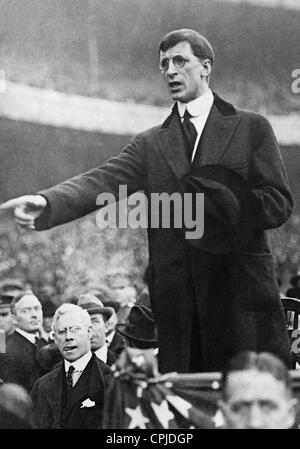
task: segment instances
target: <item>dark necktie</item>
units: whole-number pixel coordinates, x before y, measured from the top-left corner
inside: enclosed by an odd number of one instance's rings
[[[187,150],[187,154],[190,161],[191,161],[194,147],[197,136],[197,132],[195,127],[191,121],[190,122],[191,115],[187,110],[186,108],[184,115],[182,125],[182,127],[186,141],[187,145],[186,144]]]
[[[70,393],[73,387],[73,373],[75,370],[74,366],[72,365],[71,364],[66,375],[66,389],[68,394]]]

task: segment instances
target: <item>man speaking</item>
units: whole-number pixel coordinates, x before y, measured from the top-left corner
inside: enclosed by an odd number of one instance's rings
[[[133,138],[117,157],[113,157],[100,166],[35,195],[25,196],[11,200],[2,205],[2,209],[13,208],[17,222],[25,228],[43,230],[74,220],[97,209],[96,200],[99,194],[107,192],[118,198],[119,185],[126,185],[128,195],[143,189],[149,201],[152,194],[204,193],[204,235],[198,239],[186,239],[186,229],[178,229],[171,223],[169,230],[161,226],[148,228],[149,248],[149,287],[152,308],[158,329],[159,371],[196,372],[221,370],[227,360],[241,350],[267,351],[275,354],[289,364],[289,347],[272,258],[265,235],[265,230],[280,227],[288,218],[294,206],[279,148],[270,125],[264,117],[255,113],[240,110],[219,97],[210,90],[209,83],[215,57],[211,44],[194,30],[182,29],[168,33],[161,41],[159,48],[159,67],[170,95],[175,103],[169,116],[162,125],[146,131]],[[147,215],[151,217],[151,205]]]

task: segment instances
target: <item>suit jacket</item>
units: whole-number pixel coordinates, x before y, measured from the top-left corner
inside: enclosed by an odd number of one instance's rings
[[[65,376],[64,363],[62,362],[49,373],[37,380],[32,390],[31,394],[34,406],[34,421],[35,427],[43,429],[79,429],[102,428],[104,396],[112,377],[111,369],[93,354],[91,359],[77,382],[73,388],[69,401],[64,405],[64,380]],[[88,402],[93,406],[88,407],[83,405],[84,401]]]
[[[193,247],[177,229],[148,228],[149,248],[149,289],[152,307],[158,330],[159,368],[161,372],[175,371],[190,372],[194,357],[202,360],[202,371],[220,371],[227,360],[240,350],[271,351],[289,363],[288,341],[273,263],[265,231],[282,225],[288,219],[293,207],[293,201],[278,145],[269,122],[259,114],[240,110],[216,96],[203,132],[193,165],[187,158],[184,140],[178,116],[174,110],[162,126],[153,128],[134,137],[118,156],[108,160],[105,164],[40,193],[46,197],[49,206],[36,222],[37,229],[46,229],[70,221],[95,210],[97,194],[108,191],[118,197],[119,184],[127,185],[128,194],[143,189],[149,200],[153,192],[170,194],[181,191],[181,181],[193,167],[215,164],[234,170],[247,182],[251,190],[249,234],[245,247],[231,253],[218,255]]]
[[[109,349],[108,348],[107,359],[106,364],[109,366],[111,366],[116,362],[117,358],[115,354],[116,353],[114,353]]]
[[[5,364],[6,362],[5,372],[3,379],[7,382],[20,384],[22,386],[29,392],[35,380],[36,380],[48,371],[39,361],[39,348],[48,343],[42,339],[37,346],[33,344],[23,336],[16,331],[10,338],[7,344],[7,351],[5,355]]]
[[[116,360],[124,349],[125,347],[125,338],[121,336],[118,332],[115,332],[115,334],[109,346],[109,351],[113,354],[115,359],[113,362]]]

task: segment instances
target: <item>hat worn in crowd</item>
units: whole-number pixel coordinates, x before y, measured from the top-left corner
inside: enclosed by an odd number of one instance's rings
[[[46,300],[42,302],[43,317],[45,318],[49,317],[53,317],[55,313],[57,307],[56,306],[51,300]]]
[[[99,313],[105,316],[106,316],[108,320],[113,314],[114,313],[114,309],[110,307],[105,307],[101,301],[95,296],[93,294],[87,293],[79,296],[79,298],[77,304],[79,306],[83,309],[87,311],[90,315]]]
[[[0,290],[1,292],[14,291],[20,291],[24,290],[25,286],[24,287],[24,282],[20,280],[11,278],[7,278],[0,281]]]
[[[128,338],[142,342],[157,343],[157,332],[152,312],[150,308],[144,305],[134,305],[131,309],[126,323],[117,325],[116,330],[122,335]]]
[[[6,308],[10,308],[12,302],[14,297],[13,295],[3,293],[1,294],[0,295],[0,309]]]
[[[231,252],[245,244],[247,238],[249,238],[249,216],[251,192],[249,184],[237,173],[233,170],[223,166],[214,164],[192,168],[181,180],[183,191],[185,193],[192,193],[192,211],[195,212],[195,202],[197,198],[195,194],[199,193],[204,194],[204,217],[199,217],[204,220],[204,233],[200,238],[192,239],[186,239],[187,242],[201,250],[217,254],[227,253]],[[185,233],[193,231],[192,229],[183,228]]]

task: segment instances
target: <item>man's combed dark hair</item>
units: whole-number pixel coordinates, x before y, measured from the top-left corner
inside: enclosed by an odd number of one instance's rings
[[[179,29],[171,32],[164,36],[161,41],[159,47],[159,51],[165,52],[179,43],[184,41],[189,42],[193,51],[194,55],[200,59],[210,59],[212,66],[215,60],[215,55],[212,47],[208,40],[203,36],[194,30],[190,29]]]
[[[288,369],[280,359],[273,354],[265,352],[257,353],[250,351],[245,351],[238,354],[230,360],[223,371],[221,386],[222,386],[223,395],[226,399],[226,390],[227,380],[230,373],[238,371],[254,370],[261,372],[269,373],[276,379],[283,382],[289,392],[292,389],[291,380]]]
[[[15,307],[18,302],[25,296],[30,295],[34,295],[32,291],[30,290],[25,290],[21,291],[16,295],[11,303],[10,308],[12,313],[15,313]]]

